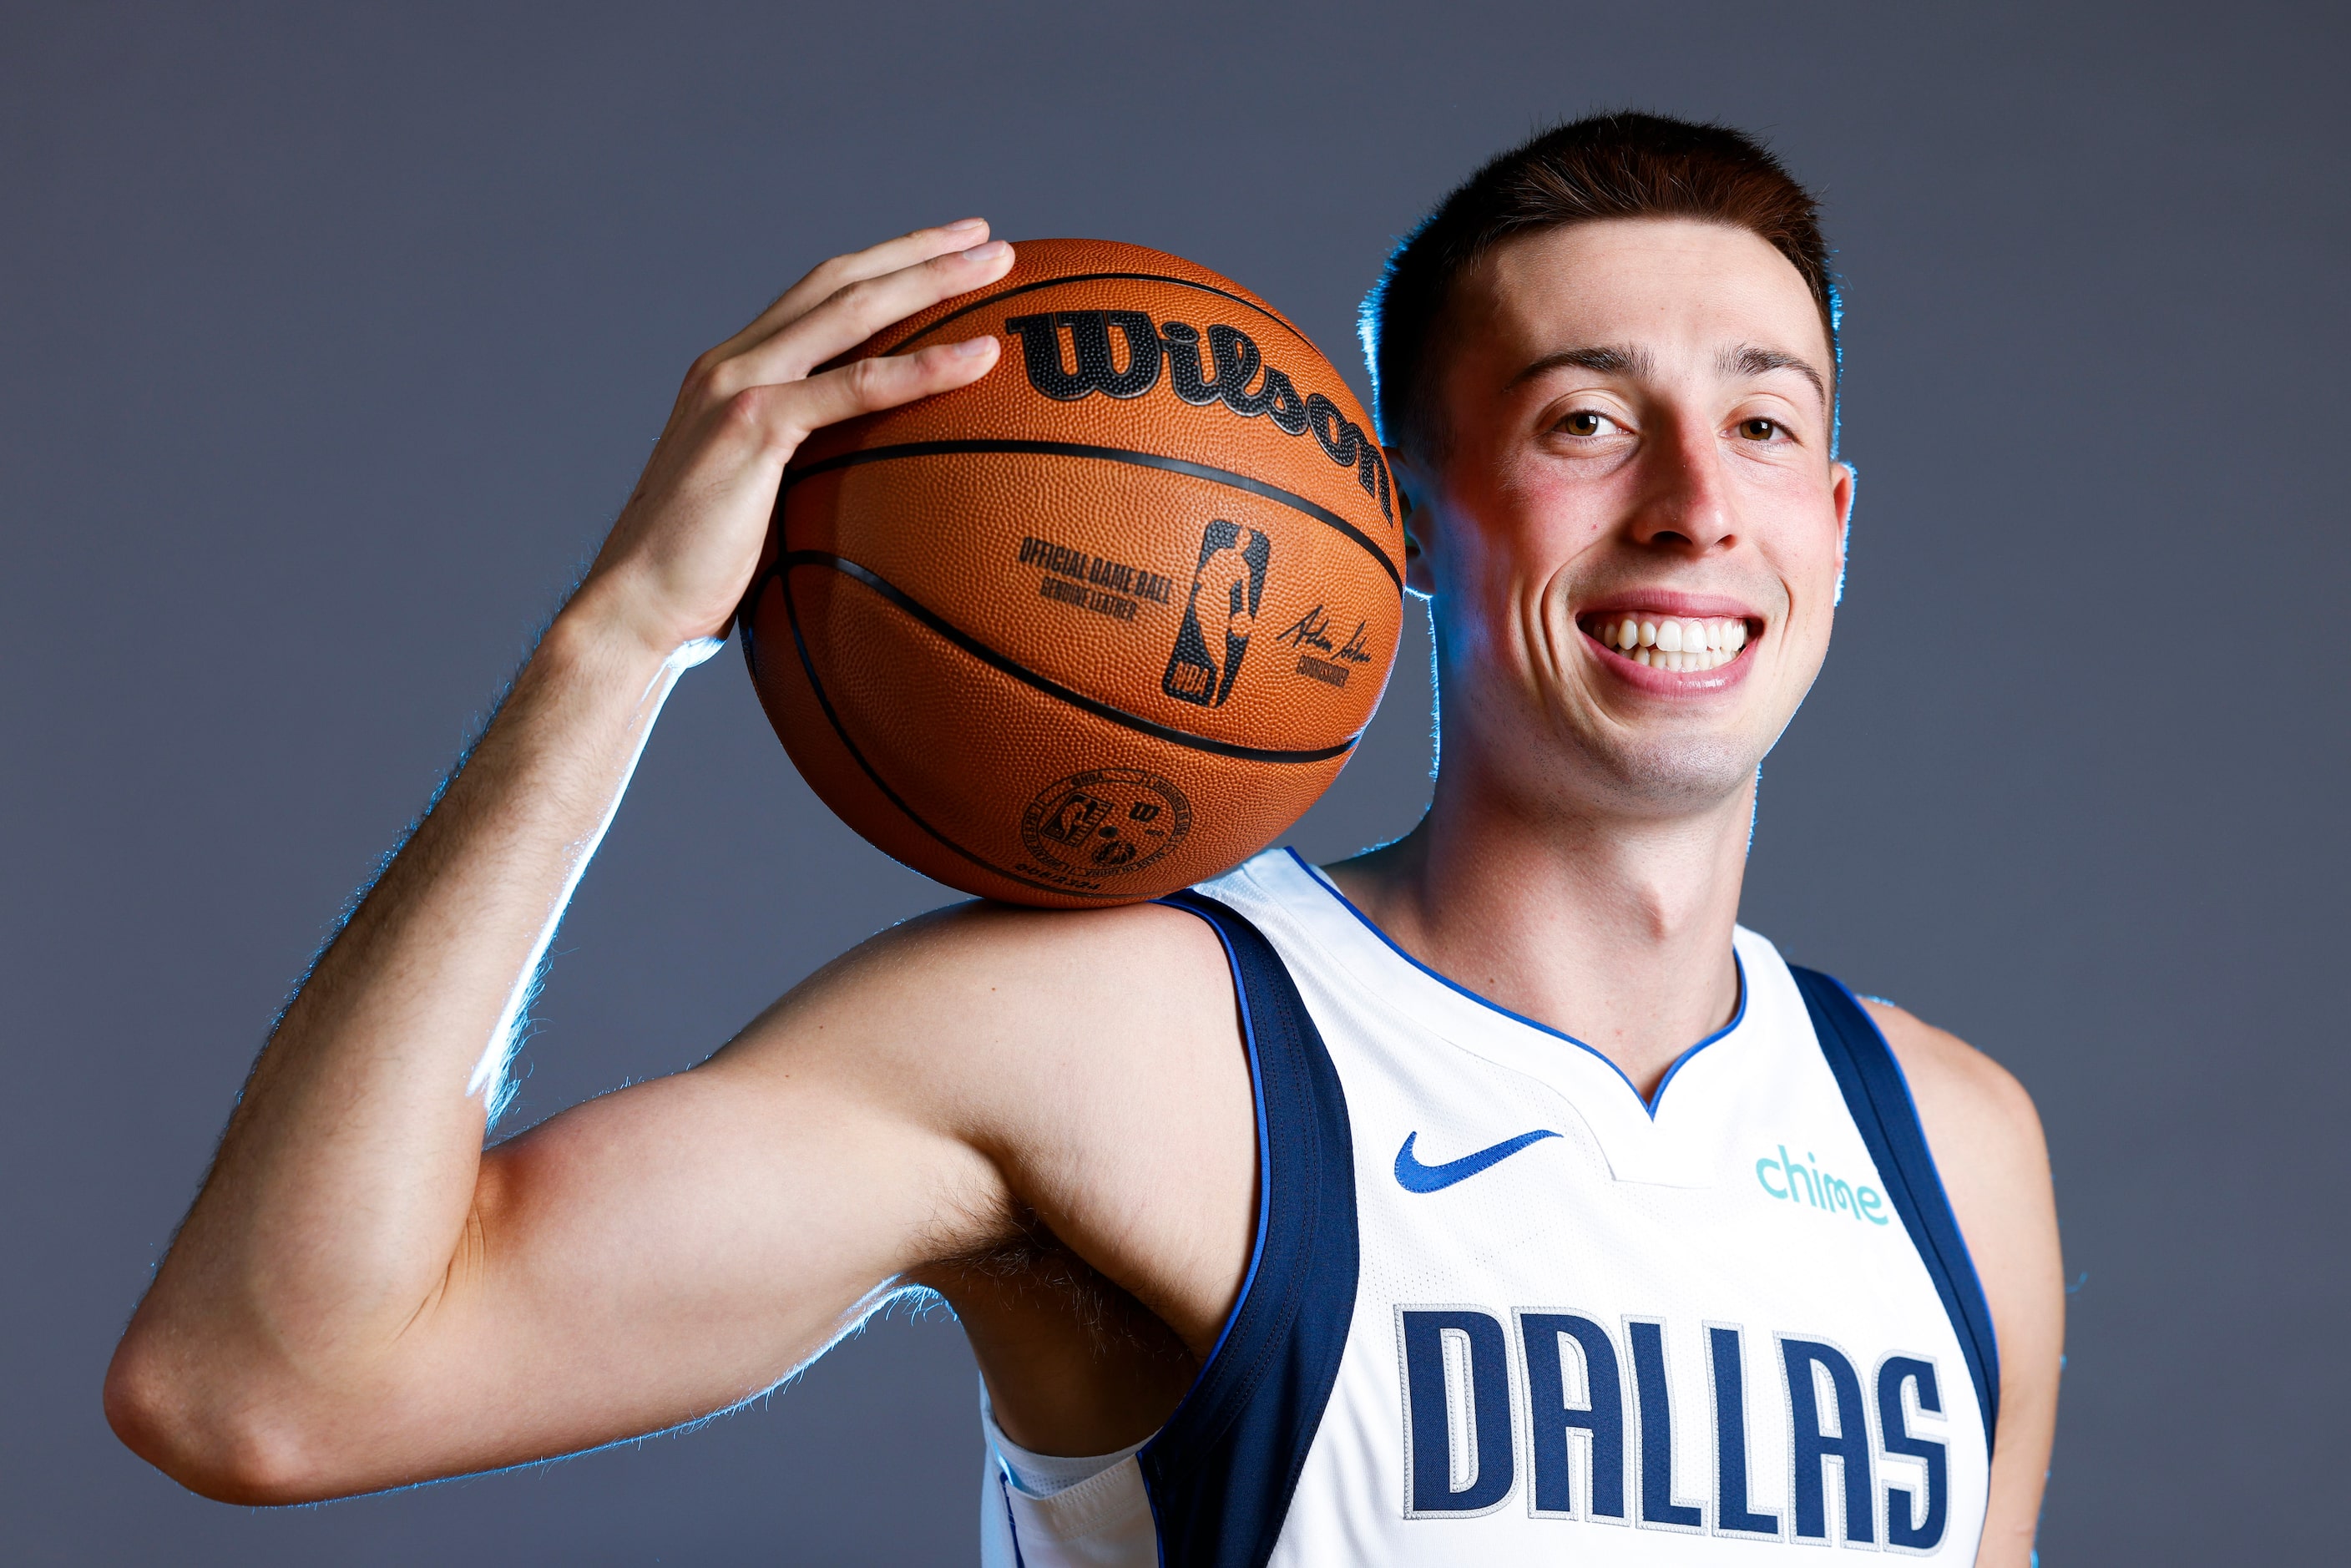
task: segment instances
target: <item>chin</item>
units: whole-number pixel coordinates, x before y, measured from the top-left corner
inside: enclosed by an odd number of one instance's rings
[[[1584,747],[1592,766],[1588,774],[1616,807],[1658,817],[1700,814],[1742,800],[1755,779],[1761,753],[1743,737],[1658,737],[1644,742],[1616,737],[1609,743]]]

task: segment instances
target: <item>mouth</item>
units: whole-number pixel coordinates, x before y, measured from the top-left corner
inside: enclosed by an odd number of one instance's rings
[[[1738,659],[1749,642],[1750,627],[1746,618],[1673,616],[1630,611],[1613,611],[1587,614],[1577,621],[1580,630],[1608,651],[1642,666],[1678,673],[1702,673],[1726,666]]]

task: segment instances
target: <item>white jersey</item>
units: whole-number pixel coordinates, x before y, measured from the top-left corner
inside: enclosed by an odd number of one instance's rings
[[[1834,979],[1790,967],[1761,936],[1735,933],[1741,999],[1731,1024],[1682,1055],[1649,1102],[1597,1051],[1482,999],[1411,959],[1292,852],[1277,850],[1170,903],[1210,920],[1232,958],[1257,1094],[1260,1166],[1259,1237],[1241,1297],[1200,1377],[1165,1428],[1134,1454],[1061,1494],[1032,1496],[998,1447],[984,1501],[983,1554],[991,1563],[1183,1565],[1708,1563],[1750,1561],[1774,1547],[1850,1546],[1972,1562],[1986,1506],[1999,1372],[1989,1314],[1894,1057],[1865,1013]]]

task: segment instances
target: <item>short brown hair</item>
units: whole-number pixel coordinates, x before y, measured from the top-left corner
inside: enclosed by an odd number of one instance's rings
[[[1840,308],[1814,199],[1756,139],[1733,129],[1643,113],[1621,112],[1594,116],[1556,127],[1493,159],[1445,198],[1399,245],[1361,308],[1360,324],[1381,437],[1387,444],[1430,455],[1442,453],[1444,433],[1434,417],[1431,337],[1457,279],[1493,246],[1511,237],[1578,223],[1624,218],[1687,217],[1747,229],[1770,244],[1795,267],[1816,302],[1834,361],[1839,356]]]

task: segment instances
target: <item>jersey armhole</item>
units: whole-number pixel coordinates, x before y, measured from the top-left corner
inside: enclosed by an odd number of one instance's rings
[[[1261,1568],[1272,1552],[1336,1377],[1352,1323],[1359,1269],[1351,1134],[1338,1076],[1295,984],[1270,943],[1243,915],[1217,901],[1186,890],[1158,901],[1198,916],[1217,932],[1231,967],[1252,1082],[1259,1154],[1257,1233],[1241,1291],[1205,1365],[1168,1421],[1137,1455],[1159,1538],[1161,1563],[1170,1568]]]
[[[1884,1034],[1848,988],[1832,976],[1791,964],[1789,967],[1811,1016],[1816,1038],[1897,1213],[1936,1286],[1968,1364],[1984,1421],[1988,1457],[1993,1450],[1998,1415],[1999,1368],[1996,1335],[1987,1300],[1928,1144],[1907,1082]]]

